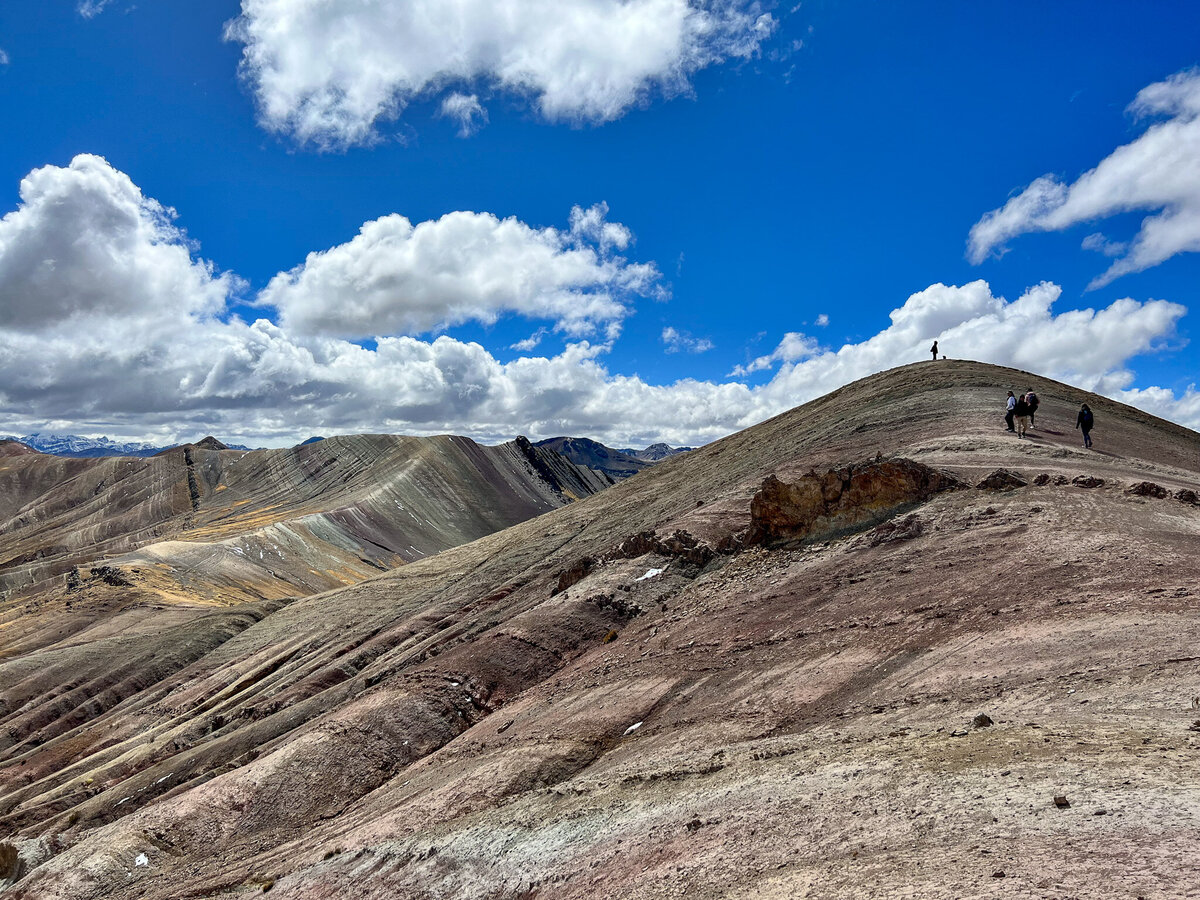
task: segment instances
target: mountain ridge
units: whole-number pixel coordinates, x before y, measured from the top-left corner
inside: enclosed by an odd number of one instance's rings
[[[145,442],[115,442],[106,437],[94,438],[68,434],[34,432],[20,437],[14,435],[0,436],[0,441],[6,440],[18,442],[45,454],[76,458],[90,458],[112,456],[146,457],[155,455],[183,444],[170,445],[165,447]],[[246,450],[251,448],[241,445],[224,445],[227,449]]]
[[[615,478],[626,478],[643,470],[648,463],[589,438],[560,436],[535,442],[534,446],[550,449],[577,464],[601,471]]]
[[[270,607],[245,604],[175,631],[143,621],[127,648],[159,662],[149,687],[75,722],[68,712],[109,687],[87,641],[0,664],[6,747],[0,754],[0,827],[21,866],[13,896],[173,897],[272,887],[287,896],[626,897],[795,897],[817,884],[837,895],[982,896],[1104,894],[1118,877],[1131,891],[1183,898],[1194,885],[1186,860],[1200,800],[1190,788],[1198,769],[1178,672],[1199,622],[1194,596],[1199,435],[1130,408],[1018,370],[941,360],[888,370],[690,453],[676,456],[587,499],[347,588]],[[862,523],[790,544],[747,544],[771,478],[803,497],[835,498]],[[1015,384],[1043,398],[1033,439],[1020,442],[1003,431],[1003,392]],[[899,491],[892,470],[945,472],[956,486],[925,496]],[[1082,399],[1096,411],[1096,451],[1078,448],[1070,425]],[[59,672],[95,671],[87,690],[55,705]],[[166,665],[164,647],[190,648],[191,658]],[[1061,868],[1064,839],[1076,865]]]

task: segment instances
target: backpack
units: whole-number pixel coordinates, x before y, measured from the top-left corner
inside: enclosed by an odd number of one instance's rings
[[[1093,413],[1089,410],[1084,410],[1081,415],[1081,427],[1087,430],[1090,430],[1093,424]]]
[[[1038,409],[1039,401],[1035,392],[1029,391],[1026,397],[1026,401],[1031,411]]]

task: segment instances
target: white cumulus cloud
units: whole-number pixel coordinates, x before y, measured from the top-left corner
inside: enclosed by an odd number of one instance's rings
[[[275,315],[247,323],[227,312],[238,281],[202,260],[165,208],[97,156],[80,156],[67,167],[38,168],[22,182],[20,206],[0,220],[0,421],[15,434],[42,429],[130,438],[192,439],[206,432],[252,445],[291,443],[320,432],[464,433],[485,441],[579,433],[622,447],[662,440],[686,446],[710,441],[882,369],[924,358],[933,337],[950,357],[971,358],[1029,369],[1125,400],[1193,427],[1200,425],[1200,398],[1194,388],[1179,395],[1157,387],[1136,388],[1127,361],[1169,343],[1184,307],[1164,301],[1120,299],[1103,308],[1054,312],[1059,287],[1040,283],[1012,302],[993,294],[986,282],[930,286],[894,309],[885,328],[865,341],[826,349],[801,333],[787,333],[761,367],[776,369],[764,385],[685,379],[658,385],[608,368],[612,337],[607,328],[602,342],[570,338],[557,355],[529,356],[545,331],[534,331],[520,357],[503,364],[483,345],[444,334],[428,340],[409,334],[382,334],[372,349],[337,336],[338,328],[309,328],[320,316]],[[456,247],[451,281],[476,268],[462,261],[475,253],[493,260],[492,237],[457,244],[463,233],[433,231]],[[518,228],[514,251],[518,260],[539,259],[552,274],[527,278],[555,282],[557,255],[526,256],[527,235]],[[351,269],[375,278],[369,253],[356,253]],[[446,316],[436,303],[415,313],[423,322]],[[468,221],[486,237],[506,220]],[[571,319],[558,308],[542,306],[531,316]],[[322,285],[352,284],[322,272]],[[575,237],[556,231],[552,248]]]
[[[213,264],[193,259],[183,233],[174,225],[174,211],[149,198],[124,174],[96,155],[79,155],[66,167],[48,166],[34,170],[19,184],[20,206],[0,219],[0,327],[18,331],[41,329],[52,323],[68,322],[81,328],[116,317],[158,319],[188,315],[207,317],[222,312],[226,298],[237,286],[236,278],[216,274]]]
[[[751,57],[777,24],[751,0],[242,0],[242,14],[227,26],[227,37],[243,45],[242,73],[256,96],[263,126],[324,148],[375,141],[379,121],[397,117],[410,102],[477,84],[527,98],[545,119],[600,123],[611,120],[656,93],[669,96],[688,90],[692,73],[731,57]]]
[[[968,256],[975,264],[1002,248],[1007,241],[1026,232],[1056,231],[1121,213],[1140,210],[1157,211],[1144,219],[1138,232],[1127,246],[1106,240],[1103,235],[1089,235],[1084,246],[1116,257],[1108,269],[1093,280],[1090,287],[1104,286],[1119,276],[1152,267],[1179,253],[1200,251],[1200,69],[1191,69],[1142,89],[1129,108],[1138,118],[1166,118],[1151,125],[1138,139],[1119,148],[1069,186],[1053,175],[1043,175],[1001,207],[986,214],[972,227],[968,242]]]
[[[506,313],[553,320],[559,329],[574,335],[591,334],[598,326],[616,323],[628,314],[627,299],[660,293],[659,273],[652,264],[634,264],[611,252],[612,245],[625,246],[629,231],[619,224],[603,222],[604,206],[571,212],[572,230],[536,229],[513,218],[500,219],[490,213],[456,212],[415,225],[397,213],[364,224],[356,238],[328,250],[310,253],[303,264],[272,279],[258,300],[281,311],[282,324],[293,332],[352,338],[428,332],[472,320],[490,324]],[[623,239],[614,243],[609,232],[614,229]]]
[[[0,65],[7,65],[10,63],[10,59],[7,53],[0,47]]]

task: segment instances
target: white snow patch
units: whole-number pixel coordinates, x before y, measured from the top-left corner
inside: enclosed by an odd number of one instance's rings
[[[149,861],[147,855],[143,852],[138,855],[135,859],[135,866],[140,867],[149,866]]]
[[[662,568],[651,568],[644,574],[635,580],[642,581],[655,577],[663,573],[666,570]]]
[[[640,721],[628,727],[623,734],[623,736],[628,736],[642,727],[643,723],[644,722]]]

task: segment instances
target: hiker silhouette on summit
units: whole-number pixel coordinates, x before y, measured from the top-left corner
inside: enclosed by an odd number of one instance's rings
[[[938,343],[935,339],[931,348],[932,358],[936,361],[938,357]]]

